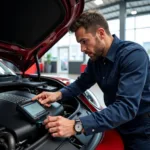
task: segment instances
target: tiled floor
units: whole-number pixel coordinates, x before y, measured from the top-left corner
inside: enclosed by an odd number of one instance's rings
[[[96,83],[95,85],[90,88],[90,89],[97,98],[102,106],[102,107],[106,107],[105,106],[103,99],[103,94],[101,90],[100,89]],[[58,76],[72,79],[75,79],[80,75],[76,74],[51,74],[53,73],[49,74],[50,73],[46,74],[45,73],[42,75],[46,75],[49,76],[47,75],[52,76],[56,76],[60,77]]]

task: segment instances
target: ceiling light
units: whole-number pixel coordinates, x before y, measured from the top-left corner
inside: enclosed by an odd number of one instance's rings
[[[132,15],[136,15],[137,13],[138,12],[134,10],[132,11],[131,12]]]
[[[99,5],[103,4],[103,1],[102,0],[96,0],[93,2],[97,5]]]

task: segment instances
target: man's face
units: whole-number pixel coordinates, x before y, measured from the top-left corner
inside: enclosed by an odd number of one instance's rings
[[[100,32],[97,32],[94,34],[90,32],[86,32],[86,30],[82,27],[80,27],[75,33],[77,42],[79,42],[81,46],[81,51],[88,55],[89,56],[91,60],[95,61],[99,56],[103,56],[104,51],[105,47],[105,45],[104,41],[101,37],[99,33]]]

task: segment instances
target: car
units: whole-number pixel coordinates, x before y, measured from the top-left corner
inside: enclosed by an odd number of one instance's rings
[[[59,77],[42,76],[40,71],[39,60],[54,44],[68,32],[68,29],[72,22],[83,12],[84,4],[84,0],[36,0],[36,2],[33,0],[9,0],[5,1],[1,1],[0,4],[1,7],[0,12],[1,23],[0,24],[0,96],[0,150],[68,150],[103,150],[112,149],[123,150],[123,143],[121,138],[116,130],[112,130],[87,136],[82,134],[66,138],[55,138],[50,135],[41,122],[47,115],[51,115],[55,116],[60,115],[70,119],[74,119],[83,116],[88,115],[96,111],[101,111],[102,109],[97,99],[90,90],[85,91],[84,93],[76,97],[63,99],[58,102],[53,103],[50,107],[45,107],[36,101],[31,101],[32,98],[43,91],[57,91],[63,87],[70,84],[73,80]],[[35,62],[37,69],[37,74],[27,74],[26,72]],[[15,72],[5,65],[7,61],[12,64],[17,68]]]

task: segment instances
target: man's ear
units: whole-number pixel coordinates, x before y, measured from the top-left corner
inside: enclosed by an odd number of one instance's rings
[[[105,30],[102,28],[98,28],[97,30],[98,36],[99,34],[100,39],[104,39],[105,34]]]

